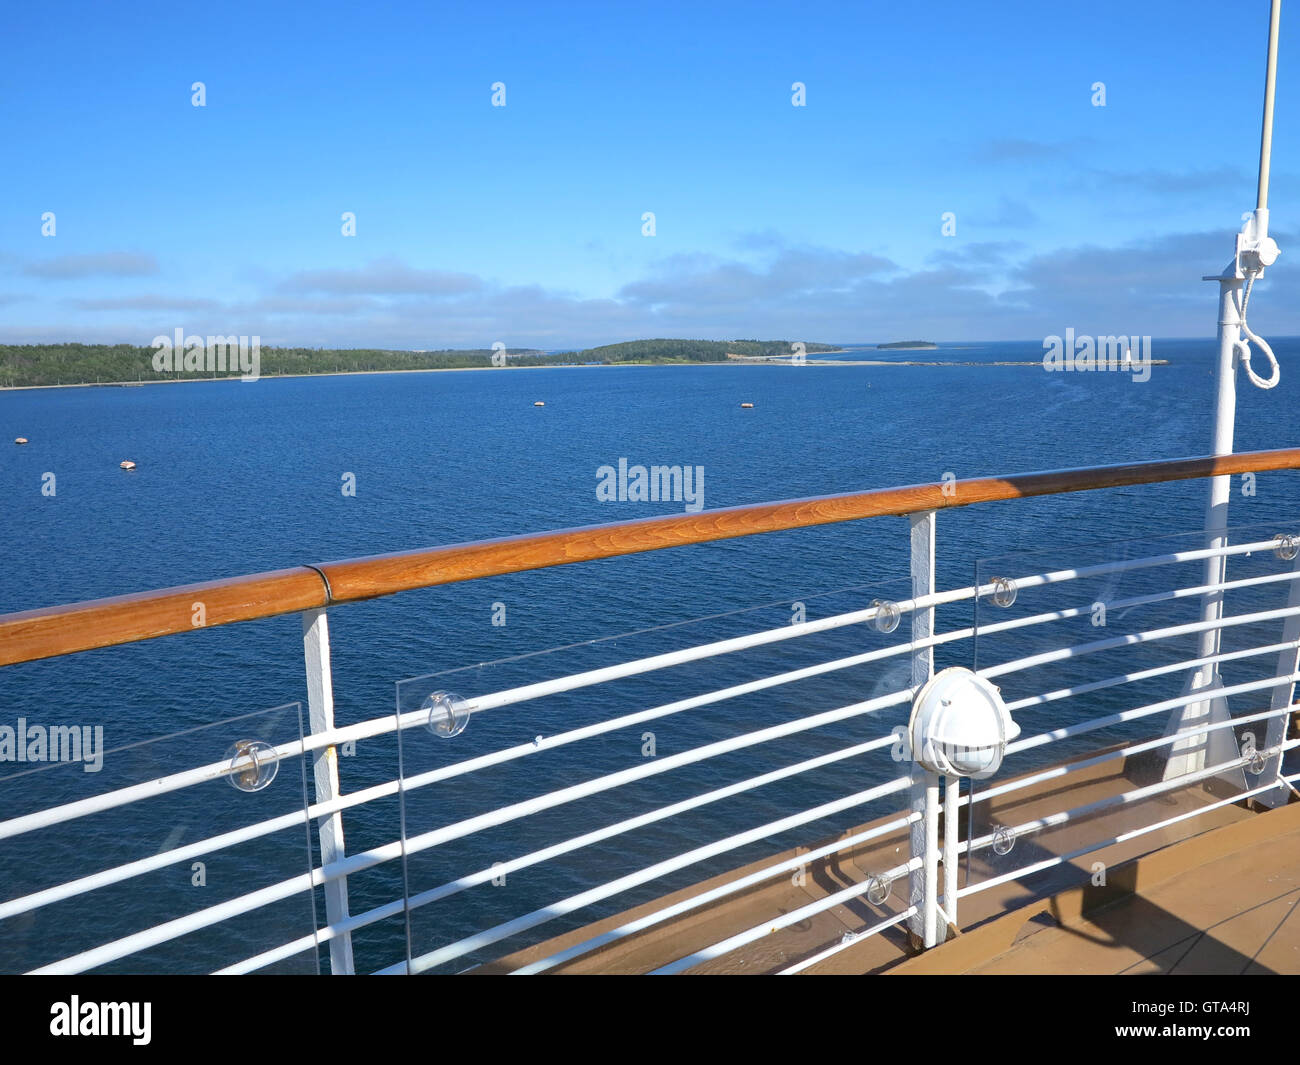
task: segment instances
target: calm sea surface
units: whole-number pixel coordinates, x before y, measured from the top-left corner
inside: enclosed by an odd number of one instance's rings
[[[981,365],[949,367],[672,366],[429,373],[0,392],[0,521],[5,557],[0,613],[362,555],[682,511],[683,503],[600,502],[595,491],[601,465],[702,466],[705,508],[960,477],[1201,454],[1210,449],[1215,343],[1157,339],[1153,355],[1174,361],[1140,384],[1121,373],[1064,374],[988,362],[1041,359],[1040,343],[949,345],[890,358],[966,360]],[[398,681],[453,669],[461,672],[400,689],[413,703],[437,687],[468,696],[660,650],[787,623],[800,602],[809,618],[907,595],[907,521],[888,518],[674,550],[417,592],[331,610],[336,719],[345,724],[394,712]],[[236,739],[292,739],[306,704],[299,617],[287,616],[0,670],[0,722],[102,726],[107,755],[101,773],[0,763],[0,808],[18,813],[220,758]],[[692,847],[894,777],[886,750],[658,822],[411,911],[411,947],[418,955]],[[753,729],[898,689],[899,658],[671,717],[412,791],[406,813],[408,836],[521,799]],[[1202,521],[1205,484],[1193,482],[982,506],[939,515],[939,584],[962,586],[981,576],[1127,555]],[[301,826],[209,859],[201,869],[189,861],[0,922],[0,971],[48,962],[305,871],[308,835]],[[305,783],[296,761],[265,791],[247,795],[218,782],[0,843],[0,901],[302,806]],[[906,715],[900,705],[875,724],[859,718],[694,765],[407,856],[413,893],[643,811],[883,733]],[[404,738],[399,763],[407,775],[624,713],[889,642],[858,625],[809,642],[477,715],[464,735],[445,741],[415,729]],[[323,898],[302,894],[229,925],[165,943],[107,969],[210,969],[290,941],[324,921]],[[901,807],[896,796],[734,850],[519,935],[476,946],[445,966],[459,969],[707,875]],[[1284,379],[1271,393],[1240,385],[1236,449],[1294,446],[1300,421],[1300,339],[1275,341]],[[1300,520],[1300,478],[1261,474],[1249,495],[1235,482],[1231,523],[1276,532]],[[400,807],[394,797],[344,815],[350,852],[401,839]],[[396,779],[400,752],[390,736],[340,759],[344,791]],[[408,930],[400,913],[357,933],[358,968],[374,969],[401,959]],[[351,881],[352,913],[402,897],[402,862],[388,862]],[[956,644],[940,664],[1007,660],[1038,644]],[[1036,726],[1113,708],[1132,696],[1104,692],[1082,709],[1069,699],[1025,724]],[[1079,602],[1140,594],[1137,575],[1123,585],[1074,589]],[[940,630],[972,624],[968,606],[940,617]],[[1121,622],[1138,627],[1185,615],[1152,611]],[[581,646],[521,661],[501,661],[573,643]],[[1053,609],[1061,594],[1014,608]]]

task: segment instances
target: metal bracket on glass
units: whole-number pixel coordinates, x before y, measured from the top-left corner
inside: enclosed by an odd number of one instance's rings
[[[883,633],[893,632],[898,626],[901,618],[901,610],[897,603],[879,599],[873,599],[870,606],[877,611],[871,623],[879,631]]]
[[[889,898],[892,892],[892,878],[880,875],[873,875],[868,882],[867,893],[867,898],[873,905],[880,906]]]
[[[990,602],[999,607],[1006,608],[1014,604],[1017,594],[1017,587],[1015,581],[1009,578],[998,577],[991,580],[993,590],[988,597]]]
[[[432,694],[424,700],[420,709],[428,714],[427,728],[435,735],[447,738],[456,736],[463,732],[468,725],[470,714],[466,701],[458,695],[440,691]]]
[[[249,793],[259,791],[269,786],[278,773],[279,759],[274,747],[265,741],[255,740],[239,740],[225,752],[232,771],[227,777],[230,784],[238,790]]]

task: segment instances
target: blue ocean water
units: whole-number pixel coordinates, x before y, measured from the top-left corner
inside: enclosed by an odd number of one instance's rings
[[[683,503],[601,502],[596,493],[600,466],[634,463],[703,467],[705,508],[960,477],[1201,454],[1208,452],[1214,393],[1212,340],[1155,340],[1153,355],[1173,361],[1142,384],[1121,373],[1058,373],[988,362],[1041,359],[1038,342],[946,345],[933,352],[881,353],[891,359],[954,359],[977,366],[669,366],[426,373],[0,392],[0,524],[7,555],[0,610],[7,612],[320,561],[673,512]],[[415,592],[331,611],[337,721],[345,724],[390,713],[402,678],[474,666],[439,683],[466,695],[789,620],[794,602],[814,616],[906,594],[907,521],[887,518],[711,544]],[[216,724],[251,713],[276,736],[297,729],[297,711],[266,712],[305,699],[299,618],[287,616],[0,670],[0,720],[102,725],[106,748],[134,747],[95,776],[70,765],[18,777],[0,763],[0,800],[16,811],[106,788],[148,765],[181,768],[198,748],[217,759],[240,729]],[[1113,558],[1131,543],[1195,529],[1203,515],[1205,485],[1188,482],[981,506],[940,515],[938,559],[940,586],[970,584],[980,560],[1034,551]],[[480,887],[414,913],[410,935],[416,953],[678,851],[786,812],[890,776],[892,766],[858,769],[854,761],[820,781],[708,807],[693,820],[661,822],[631,843],[618,838],[510,882],[507,892]],[[145,927],[140,898],[183,912],[199,889],[208,905],[307,868],[305,833],[295,829],[198,884],[188,863],[138,884],[12,919],[0,969],[20,969]],[[544,842],[874,734],[854,723],[646,780],[631,788],[410,857],[413,889],[524,853]],[[864,647],[856,628],[804,649],[780,648],[612,691],[491,712],[448,746],[403,747],[406,773],[620,712]],[[225,830],[242,795],[224,785],[209,798],[178,792],[135,820],[105,816],[30,835],[31,851],[0,846],[1,900],[116,862],[126,839],[148,854]],[[420,794],[418,816],[426,827],[642,761],[642,728],[627,736],[468,776]],[[1300,339],[1275,340],[1284,380],[1273,392],[1240,386],[1236,446],[1241,451],[1296,443]],[[662,755],[791,716],[789,702],[753,703],[667,719],[654,728]],[[1295,473],[1276,473],[1233,495],[1233,525],[1296,522],[1300,489]],[[396,778],[397,745],[374,743],[341,760],[345,792]],[[401,838],[396,800],[345,814],[350,851]],[[603,913],[791,844],[780,836],[609,901]],[[880,666],[807,689],[810,707],[832,707],[888,688]],[[264,912],[255,943],[260,950],[311,931],[305,896]],[[357,935],[359,968],[399,959],[407,931],[397,917]],[[165,949],[115,968],[200,968],[229,954],[229,938],[180,951]],[[353,912],[401,895],[401,863],[390,863],[351,883]],[[654,632],[519,662],[479,665],[640,629]],[[798,842],[868,818],[858,809],[790,834]],[[290,810],[305,788],[296,765],[275,786]],[[466,956],[492,958],[525,936]],[[969,612],[941,619],[941,628],[970,623]],[[561,919],[540,927],[534,939],[565,927]],[[662,626],[753,610],[676,629]],[[882,357],[864,348],[839,358]],[[969,644],[949,661],[971,662]]]

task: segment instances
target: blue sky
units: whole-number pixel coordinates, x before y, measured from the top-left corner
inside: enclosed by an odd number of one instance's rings
[[[1213,288],[1197,279],[1223,267],[1242,212],[1253,207],[1268,0],[1199,1],[948,3],[758,4],[167,4],[45,3],[9,8],[0,45],[0,141],[7,146],[0,211],[0,341],[148,341],[171,331],[258,334],[266,344],[402,347],[577,346],[649,336],[756,337],[826,341],[1028,339],[1065,331],[1211,336],[1216,320]],[[1267,333],[1300,333],[1300,243],[1290,242],[1300,201],[1300,16],[1284,11],[1274,156],[1273,229],[1284,253],[1252,302],[1252,326]],[[356,237],[341,235],[342,212],[356,212]],[[193,82],[206,84],[206,107],[191,106]],[[806,84],[806,107],[791,106],[793,82]],[[492,83],[506,84],[506,107],[492,107]],[[57,235],[42,236],[41,214],[53,211]],[[941,235],[943,212],[956,214],[956,235]],[[1106,107],[1091,104],[1096,81],[1105,82]],[[642,235],[645,211],[655,212],[655,236]]]

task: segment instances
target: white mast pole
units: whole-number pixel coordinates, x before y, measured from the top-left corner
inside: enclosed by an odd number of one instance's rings
[[[1237,236],[1235,254],[1221,275],[1203,279],[1219,281],[1219,353],[1212,455],[1227,455],[1233,453],[1238,355],[1242,347],[1242,288],[1248,277],[1255,279],[1277,258],[1277,246],[1268,236],[1268,192],[1270,172],[1277,53],[1281,0],[1271,0],[1270,20],[1256,208]],[[1168,779],[1206,766],[1210,746],[1231,740],[1231,731],[1223,729],[1191,736],[1172,746],[1164,777]],[[1226,547],[1231,476],[1221,475],[1211,479],[1206,521],[1208,547]],[[1224,699],[1209,695],[1205,702],[1189,705],[1172,716],[1168,732],[1199,723],[1222,720],[1228,715]],[[1191,691],[1212,690],[1222,686],[1217,663],[1198,670],[1190,681]],[[1202,620],[1215,623],[1223,617],[1223,592],[1210,592],[1202,598]],[[1226,576],[1226,555],[1206,560],[1205,584],[1222,585]],[[1218,654],[1222,641],[1219,628],[1207,629],[1200,638],[1199,658]]]
[[[1257,199],[1257,210],[1267,210],[1270,171],[1277,54],[1281,0],[1272,0],[1271,7],[1265,91],[1262,127]]]

